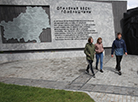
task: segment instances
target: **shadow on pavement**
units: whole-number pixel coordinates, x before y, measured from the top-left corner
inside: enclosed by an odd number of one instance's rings
[[[115,70],[115,68],[109,67],[104,67],[104,69],[115,73],[116,74],[118,74],[118,71]]]

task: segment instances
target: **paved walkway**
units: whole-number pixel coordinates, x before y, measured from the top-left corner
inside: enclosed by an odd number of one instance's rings
[[[112,58],[109,56],[104,57],[104,73],[100,73],[99,71],[95,70],[94,70],[96,74],[96,78],[92,78],[91,73],[89,74],[85,74],[84,72],[87,65],[87,63],[84,57],[78,58],[73,58],[55,59],[33,60],[22,61],[6,62],[0,62],[0,81],[6,83],[10,83],[20,85],[24,85],[40,87],[49,88],[60,89],[71,90],[82,91],[86,92],[97,102],[138,102],[138,56],[135,56],[129,55],[124,57],[122,61],[122,76],[119,76],[117,72],[116,72],[114,68],[115,66],[115,58]]]

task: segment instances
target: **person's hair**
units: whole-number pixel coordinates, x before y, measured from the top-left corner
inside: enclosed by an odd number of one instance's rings
[[[100,36],[97,40],[97,43],[99,43],[99,40],[103,40],[102,39]]]
[[[119,31],[117,34],[118,37],[118,35],[122,35]]]
[[[89,44],[91,42],[91,38],[92,39],[94,38],[90,37],[88,39]]]

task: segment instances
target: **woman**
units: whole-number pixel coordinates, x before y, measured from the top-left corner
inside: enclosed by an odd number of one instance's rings
[[[98,63],[100,58],[100,72],[104,73],[103,72],[103,69],[102,71],[103,65],[103,52],[104,50],[102,42],[102,38],[100,36],[97,40],[97,43],[95,44],[96,58],[96,68],[98,71]]]
[[[84,52],[86,54],[86,58],[88,62],[88,67],[87,65],[86,73],[89,73],[89,67],[91,69],[93,76],[95,79],[95,74],[93,70],[92,64],[94,59],[95,47],[95,45],[93,43],[93,38],[91,37],[89,37],[88,42],[85,47]]]

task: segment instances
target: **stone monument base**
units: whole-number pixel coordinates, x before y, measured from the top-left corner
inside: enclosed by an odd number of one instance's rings
[[[10,53],[6,54],[6,53],[4,54],[0,54],[0,62],[16,61],[25,60],[31,60],[46,59],[51,59],[56,58],[54,59],[59,58],[67,58],[71,57],[69,58],[76,57],[85,57],[84,51],[82,50],[78,51],[60,51],[46,52],[42,52],[28,53]]]
[[[28,53],[11,53],[5,54],[7,53],[3,54],[0,54],[0,62],[14,61],[23,60],[30,60],[43,59],[58,58],[73,57],[84,57],[85,55],[83,51],[57,51],[53,52],[42,52]]]

